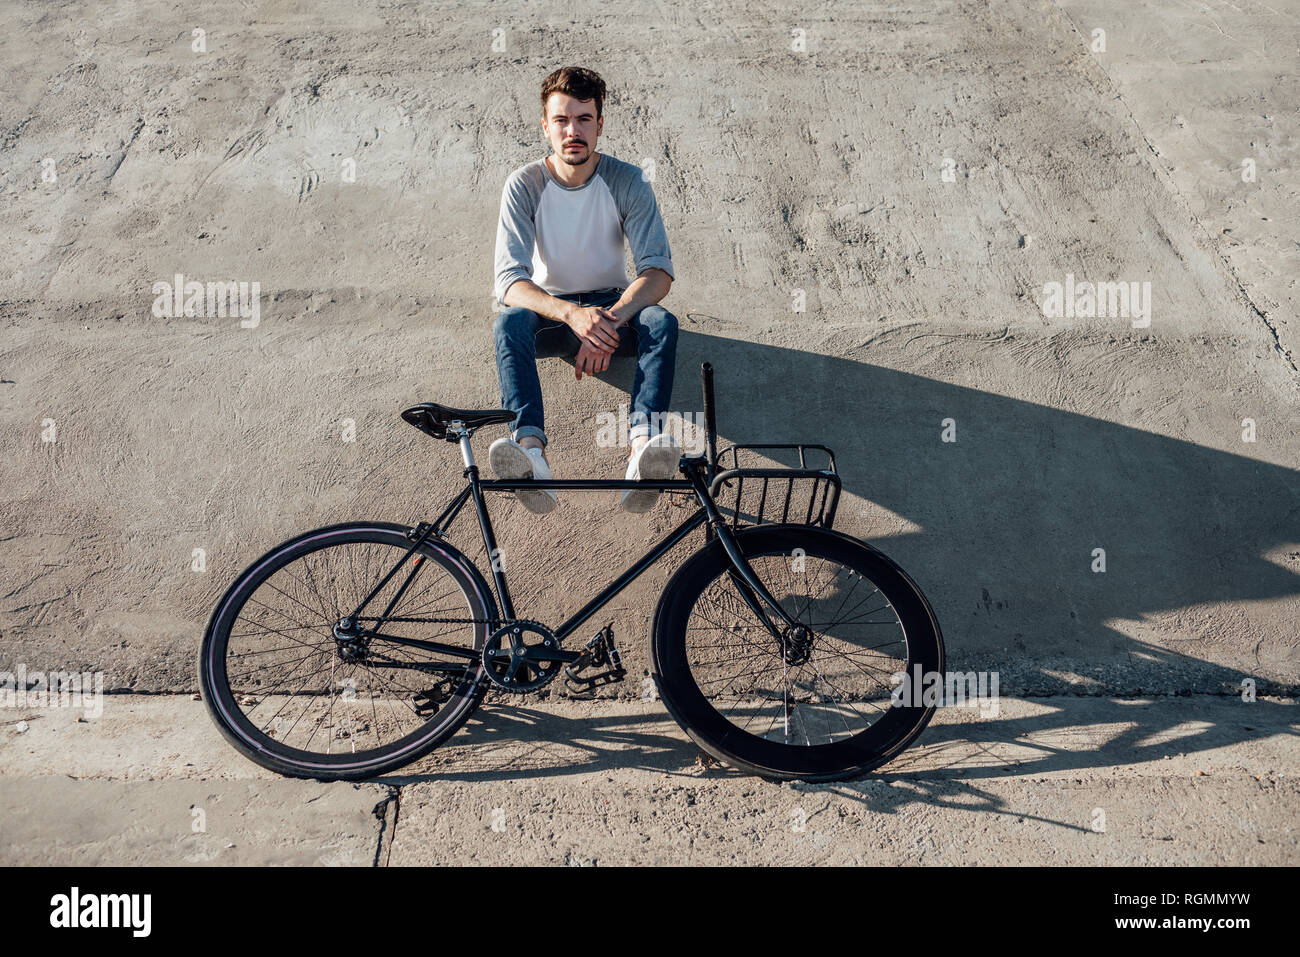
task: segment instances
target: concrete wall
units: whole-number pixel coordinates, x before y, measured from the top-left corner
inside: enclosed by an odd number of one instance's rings
[[[1295,355],[1297,3],[1248,14],[1104,3],[813,5],[792,13],[743,5],[409,4],[358,14],[350,3],[233,5],[194,15],[166,3],[121,4],[88,18],[77,8],[7,7],[0,45],[12,94],[0,102],[0,436],[0,666],[106,670],[110,688],[192,689],[195,651],[212,604],[241,567],[282,539],[315,526],[362,518],[409,521],[432,516],[460,484],[459,458],[397,420],[407,403],[497,406],[490,303],[494,227],[503,177],[543,152],[537,89],[548,71],[571,62],[600,70],[612,90],[600,150],[652,168],[679,275],[665,304],[682,323],[674,410],[699,410],[698,364],[716,365],[721,441],[819,441],[836,449],[845,489],[838,526],[883,548],[918,580],[940,616],[953,666],[1001,669],[1005,694],[1087,684],[1118,691],[1232,690],[1245,675],[1283,687],[1300,679],[1300,446]],[[556,624],[685,514],[663,501],[650,516],[625,516],[604,492],[570,499],[543,518],[502,497],[496,515],[521,614]],[[578,383],[563,360],[544,360],[542,375],[557,476],[623,476],[623,450],[596,446],[597,415],[629,401],[630,365]],[[155,318],[151,285],[174,277],[260,282],[263,312],[255,330],[230,317]],[[1045,317],[1044,285],[1068,279],[1151,283],[1152,320]],[[620,597],[611,615],[636,670],[655,596],[686,547]],[[459,541],[481,558],[471,524],[460,522]],[[206,572],[190,571],[193,549],[206,550]],[[1106,573],[1091,571],[1094,548],[1106,549]],[[191,50],[193,28],[205,29],[206,53]],[[343,160],[356,160],[356,182],[342,182]]]

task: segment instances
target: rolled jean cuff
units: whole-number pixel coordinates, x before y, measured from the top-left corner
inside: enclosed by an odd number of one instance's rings
[[[651,434],[651,428],[648,415],[643,412],[632,412],[629,416],[629,429],[628,433],[629,441],[639,436],[643,436],[649,438]]]
[[[543,430],[536,426],[527,425],[519,428],[513,432],[513,436],[514,441],[518,442],[524,437],[531,436],[539,438],[545,448],[548,441]]]

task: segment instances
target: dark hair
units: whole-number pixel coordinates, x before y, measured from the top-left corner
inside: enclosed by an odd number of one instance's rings
[[[597,119],[601,118],[603,102],[606,94],[606,85],[602,78],[595,72],[581,67],[567,66],[554,71],[544,80],[541,90],[542,119],[546,119],[547,103],[551,93],[559,92],[583,101],[594,99]]]

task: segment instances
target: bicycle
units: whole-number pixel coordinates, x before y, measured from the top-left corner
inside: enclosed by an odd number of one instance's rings
[[[841,487],[832,450],[820,445],[740,445],[717,451],[711,367],[702,365],[706,452],[679,459],[679,477],[661,480],[593,479],[480,479],[470,443],[476,429],[514,421],[510,410],[464,410],[426,402],[403,411],[403,419],[433,437],[460,445],[467,484],[432,523],[351,522],[313,530],[274,547],[241,573],[214,607],[198,656],[202,697],[224,738],[252,761],[287,776],[356,781],[392,771],[427,754],[455,734],[493,688],[515,695],[539,690],[561,676],[579,694],[627,676],[609,624],[575,651],[563,643],[624,588],[701,525],[706,542],[673,573],[659,598],[650,634],[650,677],[669,713],[700,748],[726,764],[772,780],[828,781],[857,777],[895,758],[923,731],[936,707],[900,693],[900,676],[944,672],[944,647],[937,619],[917,584],[882,551],[832,528]],[[617,490],[648,486],[697,500],[699,508],[557,628],[517,617],[502,564],[493,560],[492,583],[445,535],[461,508],[472,499],[487,556],[499,554],[484,492],[522,489]],[[799,466],[754,467],[746,460],[798,452]],[[807,467],[810,454],[828,457],[821,468]],[[732,468],[717,468],[729,454]]]

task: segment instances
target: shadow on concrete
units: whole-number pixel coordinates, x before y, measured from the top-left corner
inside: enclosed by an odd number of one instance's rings
[[[1228,651],[1252,660],[1259,670],[1239,673],[1129,637],[1109,624],[1176,613],[1193,605],[1248,603],[1300,594],[1300,577],[1263,556],[1279,546],[1300,547],[1300,472],[1101,420],[855,361],[682,331],[674,403],[683,410],[699,409],[698,365],[707,360],[715,366],[719,443],[815,441],[835,449],[845,491],[836,525],[878,546],[915,577],[939,616],[953,665],[977,660],[1004,670],[1019,660],[1123,658],[1106,683],[1122,693],[1240,690],[1240,677],[1253,677],[1265,689],[1294,691],[1294,664],[1261,660],[1256,636],[1234,632]],[[957,442],[941,442],[941,421],[956,421]],[[1003,677],[1024,686],[1032,663]],[[1091,570],[1097,548],[1105,549],[1106,572]],[[1041,682],[1022,691],[1081,690]],[[1225,434],[1238,434],[1238,426],[1225,422]]]
[[[1294,662],[1261,659],[1261,641],[1243,627],[1230,633],[1229,655],[1259,665],[1250,671],[1224,666],[1131,637],[1115,627],[1214,603],[1242,604],[1297,595],[1300,577],[1264,557],[1270,550],[1300,542],[1300,476],[1293,470],[1082,415],[846,359],[703,334],[682,323],[673,410],[692,414],[701,408],[698,369],[704,360],[714,364],[720,446],[740,442],[818,442],[834,449],[845,492],[835,526],[873,543],[907,570],[930,599],[945,635],[950,670],[996,670],[1002,694],[1065,696],[1066,704],[1035,718],[1014,721],[1018,734],[1080,727],[1067,701],[1150,694],[1204,693],[1240,697],[1243,679],[1255,681],[1257,695],[1295,695]],[[1259,720],[1260,711],[1284,706],[1258,700],[1237,722],[1162,745],[1133,746],[1179,723],[1143,720],[1141,706],[1116,702],[1114,720],[1138,723],[1093,751],[1051,749],[1017,762],[969,768],[964,756],[974,747],[1008,741],[1006,721],[931,726],[912,748],[961,744],[961,769],[906,772],[909,752],[875,775],[878,780],[911,782],[935,800],[952,788],[970,790],[972,777],[1134,764],[1274,732],[1279,719]],[[672,774],[686,773],[696,754],[694,746],[657,734],[619,730],[622,721],[545,719],[525,708],[493,709],[486,729],[534,740],[539,764],[531,769],[512,758],[501,767],[392,780],[517,778],[632,766]],[[630,390],[633,364],[624,360],[600,377],[616,388]],[[546,760],[545,752],[556,742],[578,750],[557,763]],[[941,442],[942,419],[955,419],[958,442]],[[1105,572],[1092,571],[1097,548],[1105,550]],[[1177,634],[1168,620],[1145,630]]]
[[[1025,813],[979,782],[1018,776],[1132,766],[1223,747],[1269,734],[1300,735],[1296,706],[1261,700],[1243,708],[1239,718],[1207,717],[1204,712],[1171,720],[1167,703],[1149,700],[1069,696],[1052,698],[1041,713],[929,726],[918,742],[888,765],[854,781],[796,785],[801,790],[825,791],[860,803],[869,811],[891,815],[912,802],[1037,820],[1071,830],[1088,830],[1077,822],[1055,821]],[[697,748],[674,733],[668,713],[574,718],[498,701],[485,705],[450,744],[413,767],[414,772],[388,775],[376,782],[398,786],[445,781],[477,782],[539,780],[631,768],[671,778],[710,781],[759,782],[726,766],[712,764],[701,770]],[[1201,726],[1173,729],[1185,720],[1196,720]],[[1105,739],[1091,748],[1085,742],[1100,737]]]

